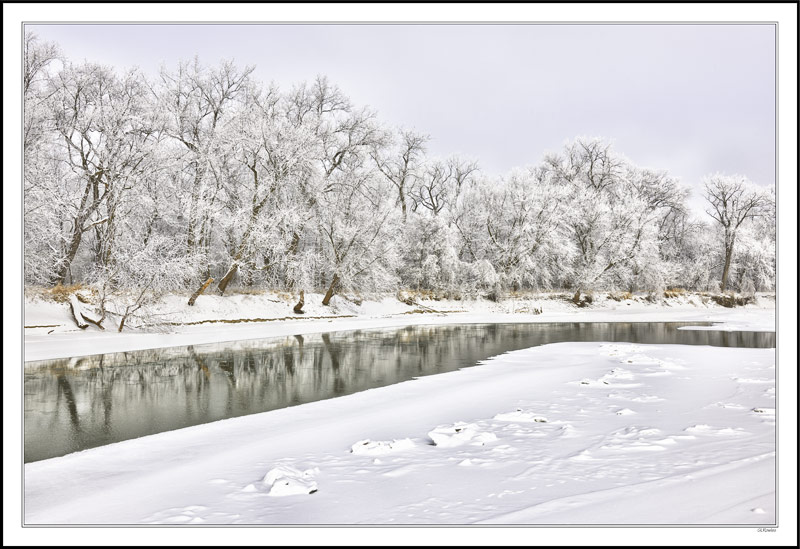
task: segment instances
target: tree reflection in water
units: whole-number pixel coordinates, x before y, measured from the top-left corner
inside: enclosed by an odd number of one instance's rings
[[[775,347],[775,332],[726,332],[702,330],[678,330],[680,323],[543,323],[436,326],[417,326],[394,329],[339,332],[89,356],[27,363],[25,373],[24,447],[26,463],[84,449],[159,432],[325,399],[469,366],[504,352],[549,343],[572,341],[624,341],[638,343],[710,345],[736,347]]]

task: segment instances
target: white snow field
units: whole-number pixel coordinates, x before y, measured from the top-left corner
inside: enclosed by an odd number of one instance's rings
[[[145,437],[25,465],[24,521],[27,525],[132,524],[354,525],[483,524],[550,525],[770,525],[776,520],[775,349],[744,349],[615,343],[558,343],[504,354],[475,367],[427,377],[342,397]]]

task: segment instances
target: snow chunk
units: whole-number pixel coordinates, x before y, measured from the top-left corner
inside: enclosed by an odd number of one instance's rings
[[[454,424],[446,426],[439,426],[427,434],[433,441],[436,446],[445,447],[454,447],[467,444],[474,445],[480,445],[497,440],[497,436],[493,433],[481,432],[476,425],[462,422],[458,422]]]
[[[288,465],[281,465],[270,470],[265,476],[263,480],[263,484],[269,487],[269,495],[276,496],[284,496],[302,494],[310,494],[317,491],[317,484],[312,478],[320,472],[318,468],[309,469],[304,471],[300,470]]]
[[[405,439],[386,441],[372,441],[368,439],[361,440],[352,445],[350,453],[362,455],[381,455],[400,450],[406,450],[415,446],[414,442],[410,439]]]

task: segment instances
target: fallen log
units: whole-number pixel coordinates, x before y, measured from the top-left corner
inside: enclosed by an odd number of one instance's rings
[[[86,311],[81,310],[81,315],[86,322],[90,322],[102,330],[105,330],[102,323],[105,318],[105,316],[99,320],[93,317],[92,314],[87,314]]]
[[[71,294],[69,300],[70,308],[74,319],[76,323],[79,328],[84,329],[88,327],[88,324],[84,318],[81,311],[81,306],[75,294]]]
[[[206,289],[214,280],[212,277],[209,277],[200,288],[196,291],[194,293],[190,298],[188,302],[188,306],[193,306],[196,300]]]
[[[104,328],[101,323],[103,319],[99,320],[95,319],[88,315],[84,312],[82,312],[82,316],[84,320],[97,326],[99,329],[104,330]]]

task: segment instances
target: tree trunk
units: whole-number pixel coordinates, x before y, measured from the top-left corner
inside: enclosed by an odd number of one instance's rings
[[[721,291],[723,294],[726,290],[732,256],[733,249],[732,246],[730,248],[726,248],[725,255],[724,269],[723,270],[721,285]]]
[[[203,170],[196,160],[194,167],[195,173],[190,198],[190,205],[188,215],[187,254],[192,255],[196,250],[199,239],[197,232],[198,216],[197,211],[200,198],[200,186],[203,176]]]
[[[407,207],[405,197],[405,195],[402,187],[400,187],[399,190],[399,195],[401,206],[401,207],[403,222],[407,222]]]
[[[69,299],[70,308],[74,319],[76,323],[79,328],[84,329],[88,327],[88,324],[82,315],[81,310],[80,304],[76,296],[72,294]]]
[[[214,280],[213,278],[209,277],[201,287],[193,293],[188,302],[188,306],[193,306],[196,300],[206,289]]]
[[[58,271],[54,280],[55,284],[65,284],[72,262],[74,259],[80,246],[82,235],[81,227],[82,221],[80,220],[76,220],[75,225],[68,249],[67,255]]]
[[[227,286],[232,279],[235,275],[237,271],[239,266],[238,262],[234,262],[231,266],[228,271],[220,281],[218,287],[221,296],[223,295]]]
[[[96,189],[96,182],[90,177],[85,188],[77,216],[72,221],[73,223],[72,234],[67,252],[67,256],[60,267],[56,276],[54,282],[58,284],[64,284],[70,271],[72,262],[76,255],[81,243],[83,231],[83,223],[97,207],[97,202],[90,204],[89,201],[90,193],[93,187]]]
[[[304,290],[300,290],[300,295],[298,303],[295,305],[293,309],[294,313],[298,314],[302,314],[305,312],[301,309],[304,305]]]
[[[291,243],[288,250],[289,255],[295,255],[299,249],[300,237],[299,233],[294,232],[293,234]]]
[[[333,279],[326,293],[322,302],[322,305],[327,306],[329,305],[329,303],[335,292],[339,282],[339,278],[338,274],[334,274]]]

